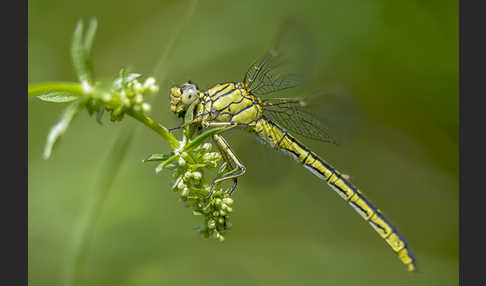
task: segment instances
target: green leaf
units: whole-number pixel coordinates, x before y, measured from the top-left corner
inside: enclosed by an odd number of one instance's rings
[[[169,163],[171,164],[167,164],[165,167],[165,169],[172,170],[174,170],[178,168],[179,166],[179,164],[177,163]]]
[[[164,161],[168,159],[168,158],[172,156],[173,155],[165,154],[151,154],[150,156],[143,160],[143,162],[158,161]]]
[[[188,108],[185,115],[185,123],[187,123],[193,120],[194,110],[197,105],[200,102],[197,100],[195,100]],[[195,127],[192,123],[191,125],[187,125],[184,130],[184,132],[187,138],[191,138],[193,135],[195,131]]]
[[[81,19],[77,24],[74,32],[73,37],[71,49],[71,55],[73,66],[79,80],[82,82],[93,83],[93,73],[92,68],[90,62],[90,54],[84,49],[88,46],[90,49],[93,42],[86,44],[83,39],[83,23]],[[90,42],[94,36],[94,30],[96,29],[96,25],[91,22],[88,32],[92,34],[91,35]]]
[[[47,102],[60,103],[72,102],[79,98],[79,97],[80,96],[71,94],[71,93],[61,91],[59,92],[52,92],[45,94],[44,94],[37,96],[40,100]]]
[[[198,146],[208,137],[226,130],[226,127],[218,127],[206,131],[198,136],[188,144],[186,145],[184,149],[185,151],[189,151],[197,147]]]
[[[96,117],[96,121],[101,125],[102,125],[102,123],[101,119],[104,113],[105,109],[105,105],[101,105],[98,110]]]
[[[96,18],[93,18],[90,22],[90,23],[87,30],[84,43],[84,48],[86,55],[89,60],[91,60],[91,51],[96,33],[97,27],[97,22]]]
[[[93,83],[94,79],[94,73],[92,63],[92,52],[91,52],[97,27],[97,21],[94,17],[90,22],[85,36],[83,48],[84,52],[84,62],[85,68],[88,74],[87,75],[87,79],[88,83]]]
[[[155,171],[157,175],[160,172],[169,165],[171,165],[171,169],[173,167],[171,163],[179,157],[178,155],[173,155],[169,157],[164,161],[162,162],[156,167]]]
[[[68,106],[64,111],[61,116],[57,123],[52,127],[48,135],[46,144],[43,155],[44,159],[48,159],[51,155],[54,145],[60,137],[67,129],[70,123],[74,117],[82,108],[82,106],[78,100]]]

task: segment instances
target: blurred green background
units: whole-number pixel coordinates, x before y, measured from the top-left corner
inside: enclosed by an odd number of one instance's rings
[[[169,58],[154,74],[160,81],[161,90],[153,105],[153,117],[166,126],[174,126],[179,123],[168,110],[167,95],[171,80],[177,83],[190,79],[205,88],[216,82],[241,80],[248,66],[265,50],[284,16],[293,15],[304,20],[312,29],[320,46],[318,81],[324,84],[338,84],[348,89],[363,108],[359,129],[340,147],[307,140],[302,140],[339,170],[352,176],[352,180],[384,213],[407,239],[418,260],[419,275],[409,274],[383,240],[327,186],[290,159],[269,149],[244,132],[231,132],[227,137],[248,170],[234,195],[233,228],[223,243],[202,238],[191,228],[200,223],[169,189],[167,173],[154,175],[154,165],[140,162],[149,154],[168,152],[168,146],[146,127],[139,127],[97,223],[82,282],[87,285],[357,285],[458,285],[458,1],[350,1],[200,1],[193,16],[179,37]],[[29,183],[28,228],[28,265],[29,285],[58,285],[62,283],[75,226],[86,206],[102,163],[122,126],[134,123],[131,117],[115,125],[105,119],[103,127],[84,112],[72,123],[50,160],[42,160],[41,154],[50,126],[56,121],[63,106],[31,99],[28,108],[28,177]],[[189,1],[86,1],[30,0],[28,4],[28,66],[29,84],[45,81],[75,81],[69,57],[70,42],[76,21],[97,16],[99,27],[94,46],[94,65],[98,79],[112,79],[123,65],[143,74],[152,75],[163,50],[188,9]]]

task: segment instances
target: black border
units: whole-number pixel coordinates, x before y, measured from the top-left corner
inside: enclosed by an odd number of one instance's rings
[[[1,117],[2,167],[2,185],[1,214],[3,244],[2,259],[4,263],[1,280],[1,284],[10,285],[28,285],[28,267],[27,260],[28,238],[27,231],[28,227],[27,220],[28,204],[27,195],[28,181],[27,177],[28,159],[27,148],[28,122],[27,103],[28,69],[27,22],[28,10],[27,1],[4,2],[0,23],[2,30],[2,45],[3,51],[2,70]]]
[[[27,192],[28,185],[27,176],[27,107],[27,56],[28,52],[27,41],[27,1],[14,1],[3,4],[0,24],[2,28],[2,44],[3,52],[2,69],[1,117],[2,167],[2,193],[1,206],[2,236],[3,244],[2,258],[4,265],[2,273],[1,284],[10,285],[27,285],[28,278],[27,251],[28,246],[27,225],[27,213],[28,209]]]
[[[482,233],[485,224],[484,219],[484,212],[486,208],[484,201],[480,196],[484,196],[485,191],[484,186],[480,183],[485,175],[484,161],[486,144],[485,135],[485,114],[484,109],[486,105],[482,102],[486,95],[484,84],[486,80],[486,59],[485,30],[486,24],[484,10],[471,4],[482,3],[481,1],[463,1],[459,2],[459,70],[459,85],[460,89],[459,104],[459,144],[460,148],[459,157],[460,170],[459,177],[459,285],[484,285],[485,260],[483,253],[485,248],[484,237]]]

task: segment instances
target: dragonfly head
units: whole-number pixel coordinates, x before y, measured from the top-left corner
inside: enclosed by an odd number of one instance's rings
[[[170,110],[175,113],[180,117],[183,116],[188,107],[196,100],[199,98],[200,91],[196,85],[189,81],[179,86],[175,86],[170,89],[169,97],[170,99]]]

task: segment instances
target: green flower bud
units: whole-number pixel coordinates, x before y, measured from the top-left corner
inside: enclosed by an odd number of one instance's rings
[[[202,175],[201,173],[196,171],[197,172],[192,172],[192,176],[195,180],[199,181],[200,179],[201,181]]]
[[[231,206],[233,203],[233,199],[232,199],[228,197],[229,198],[225,198],[224,197],[223,202],[229,206]]]
[[[182,190],[181,195],[181,196],[186,197],[189,195],[189,189],[186,187]]]
[[[212,144],[210,143],[205,143],[202,145],[202,149],[207,152],[209,152],[211,150],[212,146]]]
[[[142,110],[147,113],[151,111],[151,105],[147,103],[143,103],[142,106]]]

